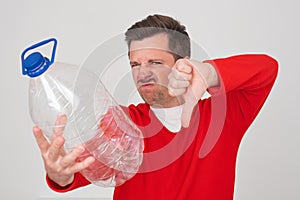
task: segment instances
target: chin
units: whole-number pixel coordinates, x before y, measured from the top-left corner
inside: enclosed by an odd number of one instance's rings
[[[143,97],[141,98],[143,99],[145,103],[150,104],[148,105],[152,106],[156,103],[154,102],[156,101],[147,99]]]

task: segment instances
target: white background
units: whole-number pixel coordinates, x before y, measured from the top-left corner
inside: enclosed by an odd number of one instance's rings
[[[0,166],[0,198],[8,200],[13,199],[46,199],[50,198],[59,199],[70,198],[93,199],[112,199],[112,188],[101,188],[93,185],[64,194],[58,194],[48,189],[45,183],[45,174],[41,157],[33,136],[31,129],[33,125],[29,116],[27,94],[28,78],[21,75],[20,56],[22,50],[32,44],[50,37],[56,37],[59,41],[57,60],[80,65],[96,47],[108,39],[125,31],[132,23],[145,17],[149,14],[159,13],[173,16],[186,25],[192,39],[203,47],[212,58],[244,53],[267,53],[277,59],[280,64],[279,76],[271,93],[262,111],[248,131],[242,142],[238,156],[235,195],[235,200],[300,200],[300,170],[299,103],[299,81],[300,67],[299,63],[300,23],[299,2],[295,0],[276,1],[270,0],[239,0],[180,1],[170,0],[162,1],[130,0],[118,1],[112,0],[108,1],[92,0],[81,1],[69,0],[53,0],[49,1],[35,0],[20,1],[13,0],[7,1],[1,0],[0,7],[0,30],[1,108],[1,137],[0,144],[2,159]],[[129,71],[129,66],[124,60],[121,67]]]

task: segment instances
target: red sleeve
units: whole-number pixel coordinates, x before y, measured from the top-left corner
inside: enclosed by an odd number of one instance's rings
[[[276,60],[267,55],[256,55],[240,55],[227,58],[216,59],[211,61],[205,61],[211,64],[216,68],[220,79],[221,85],[219,88],[211,88],[208,90],[213,97],[215,95],[226,94],[226,111],[227,119],[232,120],[238,124],[247,127],[251,124],[254,119],[263,105],[275,81],[278,71],[278,64]]]
[[[62,187],[53,181],[46,175],[46,181],[49,187],[54,191],[59,192],[61,193],[70,191],[77,188],[85,186],[91,183],[80,173],[75,173],[74,180],[72,183],[66,186]]]

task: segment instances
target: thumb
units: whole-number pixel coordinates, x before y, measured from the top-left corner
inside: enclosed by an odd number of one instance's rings
[[[196,66],[190,60],[186,60],[192,67],[192,76],[191,83],[187,89],[185,94],[183,94],[183,96],[185,103],[183,104],[183,108],[181,118],[181,122],[183,127],[186,128],[189,126],[192,114],[195,106],[201,98],[205,92],[208,87],[205,79],[201,73],[197,71]]]
[[[193,113],[194,108],[197,103],[198,102],[194,99],[190,98],[189,99],[185,99],[185,103],[183,105],[182,113],[181,117],[181,121],[182,127],[186,128],[189,127],[190,122],[191,118],[191,117]]]

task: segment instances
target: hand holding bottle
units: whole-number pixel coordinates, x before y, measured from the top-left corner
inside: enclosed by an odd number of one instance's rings
[[[36,125],[33,129],[34,134],[41,152],[44,162],[46,171],[50,179],[61,186],[65,186],[71,183],[74,179],[74,173],[79,172],[90,182],[100,186],[116,186],[122,184],[136,174],[142,162],[144,145],[143,140],[142,133],[110,95],[96,74],[87,69],[78,66],[65,63],[55,62],[55,56],[57,41],[55,38],[50,38],[29,47],[25,49],[21,55],[22,67],[22,74],[30,76],[29,85],[29,109],[32,120]],[[53,43],[51,59],[36,50],[49,43]],[[64,115],[59,115],[59,113],[64,113]]]
[[[77,162],[76,159],[84,152],[85,148],[81,145],[76,146],[69,154],[64,151],[64,144],[65,140],[62,135],[67,119],[65,115],[59,115],[56,121],[55,127],[53,131],[53,135],[50,142],[45,138],[41,130],[38,126],[33,126],[33,132],[42,155],[44,163],[45,169],[50,179],[56,183],[61,186],[65,186],[73,182],[74,176],[75,173],[80,171],[86,168],[96,160],[92,157],[88,157],[81,162]]]

